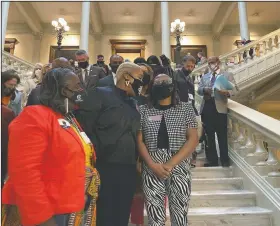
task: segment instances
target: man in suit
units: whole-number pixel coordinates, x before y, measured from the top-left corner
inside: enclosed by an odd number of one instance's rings
[[[106,75],[108,75],[109,71],[109,69],[108,65],[105,64],[104,57],[103,55],[99,54],[97,57],[97,63],[92,66],[100,67],[104,70]]]
[[[116,85],[116,72],[120,64],[121,65],[124,61],[124,60],[122,56],[115,54],[110,57],[110,63],[109,65],[111,69],[109,72],[108,76],[100,80],[99,81],[97,86],[102,87],[108,86],[112,86]]]
[[[107,76],[106,75],[103,69],[99,67],[95,67],[95,66],[89,64],[89,57],[86,51],[84,50],[78,50],[75,54],[76,60],[78,63],[78,69],[75,73],[79,76],[81,83],[85,89],[90,89],[88,88],[96,86],[98,81],[103,78]]]
[[[206,132],[208,139],[208,147],[206,150],[206,155],[208,162],[204,166],[218,166],[218,157],[216,148],[215,137],[215,133],[217,134],[220,152],[220,157],[221,163],[223,167],[228,167],[229,165],[228,149],[227,130],[227,114],[228,110],[227,108],[228,98],[236,94],[238,90],[232,73],[227,72],[220,69],[220,61],[218,57],[214,56],[208,59],[208,64],[210,72],[202,76],[199,86],[198,91],[199,95],[203,96],[203,100],[201,106],[200,112],[202,120],[205,126]],[[213,90],[214,84],[218,76],[225,76],[233,85],[233,90]]]

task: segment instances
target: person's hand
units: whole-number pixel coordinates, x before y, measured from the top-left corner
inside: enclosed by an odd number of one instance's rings
[[[230,95],[230,93],[226,90],[218,90],[219,94],[220,94],[224,96],[229,97]]]
[[[170,173],[170,172],[163,167],[163,164],[153,163],[155,164],[152,164],[150,168],[151,168],[151,170],[155,173],[157,177],[161,179],[165,179],[169,177]]]
[[[165,163],[164,165],[163,163],[163,168],[169,172],[170,173],[171,173],[174,167],[169,164],[170,163]]]
[[[203,89],[204,94],[211,95],[212,93],[212,89],[208,87],[207,87]]]
[[[40,226],[58,226],[56,223],[54,218],[53,217],[44,222],[39,225]]]

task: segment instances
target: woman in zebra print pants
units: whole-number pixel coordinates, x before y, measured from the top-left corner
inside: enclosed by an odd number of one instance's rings
[[[195,114],[191,104],[179,101],[176,92],[176,88],[171,78],[167,75],[161,74],[154,79],[149,97],[150,101],[148,105],[140,106],[141,122],[141,130],[138,135],[138,146],[140,154],[144,161],[142,175],[143,189],[148,217],[149,226],[160,226],[165,225],[166,213],[164,205],[165,196],[168,196],[171,221],[172,226],[188,226],[187,217],[191,188],[190,161],[191,155],[198,143],[197,123]]]

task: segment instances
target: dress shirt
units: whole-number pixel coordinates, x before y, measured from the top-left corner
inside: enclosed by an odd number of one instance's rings
[[[221,70],[219,68],[216,72],[215,70],[216,75],[215,76],[217,77],[219,75]],[[210,80],[212,80],[213,75],[213,71],[211,74],[211,76]]]
[[[84,83],[85,81],[85,73],[86,73],[84,68],[83,70],[82,68],[82,76]],[[90,72],[91,65],[90,65],[86,68],[88,72],[88,76]]]
[[[117,82],[116,75],[113,71],[112,73],[115,86]]]

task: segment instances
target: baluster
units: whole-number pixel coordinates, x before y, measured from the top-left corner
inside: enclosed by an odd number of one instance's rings
[[[242,52],[239,52],[239,64],[243,64],[244,62],[244,58],[243,57],[244,51],[240,51]]]
[[[234,136],[232,142],[232,148],[236,151],[238,151],[241,145],[240,143],[242,140],[244,136],[243,135],[243,131],[240,124],[242,122],[236,121],[234,121]]]
[[[239,63],[239,55],[235,55],[234,57],[233,55],[234,61],[234,65],[238,65]]]
[[[260,42],[259,45],[259,55],[261,58],[264,54],[264,46],[263,42]]]
[[[268,174],[267,180],[272,186],[276,188],[280,188],[280,145],[274,142],[270,142],[268,146],[269,154],[269,156],[266,162],[267,162],[267,165],[270,166],[271,170]]]
[[[257,132],[254,133],[255,143],[255,152],[253,153],[249,153],[245,158],[248,163],[253,166],[263,161],[267,158],[268,153],[264,146],[264,139],[263,135]]]
[[[279,35],[277,35],[273,38],[272,43],[272,51],[278,50],[276,49],[279,47],[278,36]]]
[[[247,125],[246,124],[245,131],[245,144],[241,147],[240,148],[239,154],[243,157],[244,157],[250,153],[252,153],[254,150],[255,146],[253,134],[252,129]]]

